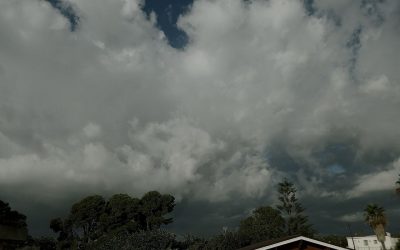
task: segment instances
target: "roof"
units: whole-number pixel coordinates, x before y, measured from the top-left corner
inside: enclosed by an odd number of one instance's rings
[[[357,235],[353,236],[346,236],[346,239],[363,239],[370,238],[377,239],[377,236],[375,235]],[[388,237],[392,239],[400,239],[397,237],[393,237],[392,235],[388,234],[386,234],[386,237]]]
[[[367,238],[368,237],[377,238],[377,236],[375,235],[362,235],[364,236],[359,235],[357,236],[346,236],[346,238],[355,238],[353,239],[360,238]],[[387,234],[386,236],[388,236]]]
[[[238,249],[241,250],[253,250],[257,249],[262,250],[272,249],[283,245],[298,241],[305,241],[323,246],[331,249],[340,250],[348,250],[348,248],[345,248],[334,245],[324,242],[309,238],[302,236],[300,236],[296,235],[298,236],[293,236],[276,239],[257,243]]]

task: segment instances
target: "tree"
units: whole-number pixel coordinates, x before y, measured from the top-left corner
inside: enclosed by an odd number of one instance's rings
[[[48,237],[39,237],[41,238],[34,239],[34,246],[38,247],[41,250],[56,250],[56,242],[54,238]],[[33,249],[35,249],[34,247]]]
[[[8,203],[6,203],[0,200],[0,225],[3,225],[12,227],[20,229],[26,229],[27,226],[26,221],[26,216],[22,214],[17,211],[11,209]]]
[[[171,223],[173,218],[165,218],[164,216],[172,211],[175,205],[173,196],[167,194],[163,195],[156,191],[152,191],[145,194],[141,199],[133,198],[126,194],[118,194],[114,195],[107,201],[101,196],[97,195],[89,196],[72,205],[70,212],[65,219],[57,218],[51,220],[50,227],[54,232],[58,233],[58,247],[64,249],[73,249],[79,246],[85,246],[94,241],[104,236],[109,236],[114,234],[125,233],[132,234],[141,231],[147,231],[159,229],[161,225]]]
[[[346,248],[348,244],[347,245],[347,240],[345,236],[337,235],[319,235],[315,237],[315,239],[331,244],[345,248]]]
[[[399,173],[399,177],[397,181],[396,182],[397,188],[395,189],[396,193],[400,195],[400,175]]]
[[[4,239],[10,240],[7,242],[2,242],[5,244],[0,244],[0,249],[18,249],[26,246],[27,242],[29,238],[26,221],[26,216],[22,214],[17,211],[10,208],[9,204],[0,200],[0,224],[1,228],[0,235],[0,239],[6,240]]]
[[[65,218],[67,219],[63,220],[60,218],[55,218],[50,221],[50,228],[56,233],[58,233],[57,242],[58,240],[58,248],[61,249],[76,249],[78,244],[78,240],[76,235],[74,235],[73,230],[73,222],[69,219],[71,218]]]
[[[303,214],[304,209],[298,200],[296,196],[296,189],[294,184],[285,179],[278,184],[278,190],[279,196],[278,198],[280,203],[277,208],[282,214],[285,221],[285,232],[287,236],[295,235],[299,234],[305,236],[312,237],[314,233],[312,226],[308,221],[308,217]]]
[[[58,246],[62,249],[75,249],[80,245],[84,245],[98,238],[102,233],[103,226],[102,225],[100,219],[105,210],[105,201],[103,197],[98,195],[91,196],[88,196],[72,205],[70,212],[66,219],[57,218],[50,220],[50,227],[54,232],[59,234],[57,239],[59,243]]]
[[[253,211],[252,215],[245,219],[240,222],[239,233],[250,240],[251,243],[254,243],[266,240],[282,237],[285,224],[283,217],[281,215],[280,211],[269,206],[262,206]]]
[[[129,250],[133,249],[138,250],[147,250],[170,249],[176,249],[176,244],[175,235],[166,231],[162,230],[154,230],[150,231],[141,231],[133,233],[129,233],[125,231],[120,231],[114,234],[104,236],[100,238],[96,241],[92,242],[88,245],[86,249],[101,250],[115,249],[124,250]]]
[[[398,240],[395,246],[394,250],[400,250],[400,240]]]
[[[140,216],[140,200],[136,198],[133,198],[126,194],[114,194],[108,201],[105,208],[105,212],[100,219],[104,228],[103,229],[104,232],[109,232],[121,230],[126,230],[132,232],[139,230],[139,223],[138,223]]]
[[[369,204],[364,210],[364,219],[367,224],[372,228],[376,235],[378,240],[382,245],[383,250],[386,250],[385,242],[385,238],[386,234],[385,231],[385,227],[387,222],[386,217],[384,213],[384,208],[379,206],[375,204]]]
[[[92,195],[94,196],[89,196],[78,202],[73,205],[70,212],[69,218],[72,222],[73,226],[73,233],[79,237],[85,243],[89,242],[97,238],[101,232],[100,216],[104,213],[105,207],[105,201],[103,197],[99,195]]]
[[[242,234],[238,232],[234,231],[224,231],[224,232],[213,237],[205,244],[204,248],[207,249],[235,250],[250,244],[250,242],[248,238]]]
[[[207,240],[201,237],[196,236],[192,235],[185,235],[183,241],[179,241],[177,245],[179,245],[177,247],[178,249],[195,250],[203,250],[207,248]]]
[[[164,218],[164,216],[172,211],[175,205],[175,198],[172,196],[167,194],[163,195],[156,191],[150,191],[144,195],[140,201],[140,207],[141,207],[140,211],[142,215],[141,218],[142,226],[144,230],[151,230],[160,228],[161,225],[166,224],[172,223],[173,219],[171,218]]]

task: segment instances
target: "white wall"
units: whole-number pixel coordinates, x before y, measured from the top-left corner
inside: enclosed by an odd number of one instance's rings
[[[372,236],[356,237],[346,237],[347,239],[348,248],[358,250],[381,250],[382,246],[375,235],[370,235]],[[395,246],[398,240],[398,238],[392,238],[389,232],[386,236],[385,239],[385,245],[387,249],[394,249]],[[353,243],[354,240],[354,245]],[[355,244],[355,249],[354,247]]]

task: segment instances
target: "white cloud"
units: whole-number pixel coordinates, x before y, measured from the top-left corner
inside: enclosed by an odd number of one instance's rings
[[[348,198],[352,198],[367,195],[375,191],[394,191],[396,187],[395,184],[398,179],[400,171],[400,161],[399,159],[394,162],[390,164],[388,168],[383,170],[379,169],[371,173],[359,176],[355,182],[356,184],[353,189],[347,192]]]
[[[346,214],[344,215],[339,218],[340,221],[347,222],[355,222],[362,221],[363,219],[363,213],[361,212],[354,212],[356,213]]]
[[[83,129],[84,134],[89,138],[94,138],[100,136],[101,132],[101,128],[98,124],[92,123],[88,123]]]
[[[237,192],[245,196],[261,196],[269,184],[270,172],[261,159],[237,152],[227,162],[222,161],[225,153],[229,158],[231,152],[225,148],[225,143],[219,140],[213,139],[208,133],[194,126],[188,120],[176,118],[165,123],[150,123],[142,127],[138,122],[134,122],[130,135],[130,143],[116,148],[114,153],[100,143],[86,143],[82,140],[78,140],[72,149],[65,149],[52,145],[44,145],[45,151],[42,157],[37,154],[22,154],[0,159],[0,182],[3,187],[11,187],[22,183],[35,185],[28,192],[34,192],[38,199],[43,200],[49,199],[48,194],[45,190],[49,188],[60,194],[83,187],[87,190],[95,190],[107,193],[113,190],[117,192],[128,192],[138,195],[149,190],[156,189],[173,193],[178,199],[190,193],[200,199],[209,199],[217,201],[228,199]],[[202,186],[206,188],[207,192],[203,194]],[[208,169],[211,165],[217,169]],[[18,190],[23,193],[27,190]],[[214,163],[219,160],[219,164]]]
[[[398,81],[399,37],[396,1],[387,1],[381,11],[386,18],[381,25],[374,24],[356,4],[345,1],[330,3],[316,2],[317,15],[308,17],[300,1],[250,1],[246,3],[238,0],[196,1],[190,11],[179,19],[178,25],[188,33],[190,42],[182,51],[170,47],[160,31],[154,25],[154,16],[149,21],[140,10],[141,1],[64,0],[75,8],[81,20],[78,29],[71,33],[66,19],[44,1],[0,1],[0,186],[18,189],[18,193],[33,192],[39,197],[48,186],[61,194],[76,190],[125,191],[139,194],[153,188],[169,192],[181,197],[187,196],[214,201],[226,200],[238,195],[242,197],[261,197],[269,192],[278,176],[284,171],[268,162],[265,150],[278,142],[298,162],[307,163],[307,168],[290,170],[297,173],[298,181],[309,194],[315,188],[326,194],[333,190],[324,190],[323,179],[328,176],[313,154],[331,142],[356,140],[356,160],[367,158],[368,152],[389,148],[396,157],[399,153]],[[375,184],[374,190],[387,188],[396,168],[373,176],[365,173],[372,170],[358,169],[361,174],[353,195],[367,192]],[[361,26],[360,47],[356,54],[347,44],[355,29]],[[340,19],[341,25],[336,25],[332,12]],[[313,186],[304,184],[311,179]],[[130,122],[136,116],[138,122]],[[355,57],[354,66],[350,60]]]

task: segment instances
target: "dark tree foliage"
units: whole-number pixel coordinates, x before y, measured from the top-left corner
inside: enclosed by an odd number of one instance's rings
[[[339,246],[345,248],[347,247],[347,240],[345,236],[337,235],[319,235],[315,237],[315,239],[334,245]]]
[[[107,201],[101,196],[97,195],[89,196],[72,205],[69,215],[65,219],[55,218],[50,221],[50,227],[54,232],[58,233],[58,246],[62,249],[67,249],[82,248],[91,243],[105,236],[116,235],[126,233],[130,234],[159,229],[161,225],[164,225],[172,222],[172,218],[165,218],[165,216],[172,211],[175,205],[173,196],[169,195],[162,195],[156,191],[152,191],[145,194],[141,199],[133,198],[126,194],[118,194],[114,195]]]
[[[96,195],[87,197],[73,205],[70,212],[69,218],[72,223],[73,227],[73,235],[77,235],[85,243],[89,242],[95,239],[101,234],[102,225],[101,227],[100,218],[105,211],[105,202],[104,198],[98,195]]]
[[[178,242],[178,244],[177,248],[180,249],[196,250],[205,249],[207,245],[207,240],[203,238],[192,235],[185,235],[183,241]]]
[[[215,236],[210,239],[205,246],[205,249],[228,250],[234,250],[245,246],[250,244],[250,239],[238,232],[232,231],[227,231]]]
[[[100,216],[104,213],[105,207],[105,201],[103,197],[96,195],[92,196],[89,196],[72,205],[70,213],[66,219],[57,218],[50,220],[50,227],[54,232],[59,233],[58,239],[60,247],[64,249],[73,248],[79,245],[78,243],[84,244],[96,239],[101,232]]]
[[[141,198],[140,203],[140,212],[142,216],[142,228],[145,230],[151,230],[160,228],[161,225],[166,224],[172,223],[173,219],[171,218],[164,218],[164,215],[170,213],[173,209],[175,205],[174,201],[174,197],[170,195],[162,195],[156,191],[152,191],[147,193]]]
[[[400,195],[400,173],[398,179],[399,180],[397,180],[395,184],[396,184],[396,189],[395,187],[396,194]]]
[[[133,198],[126,194],[116,194],[111,197],[108,201],[105,208],[105,212],[100,219],[103,226],[103,232],[111,232],[117,230],[126,230],[130,232],[138,231],[140,225],[137,223],[140,219],[140,200],[136,198]]]
[[[134,250],[151,250],[168,249],[175,248],[176,242],[175,235],[163,230],[153,230],[151,231],[142,231],[134,233],[129,233],[125,231],[121,231],[117,233],[111,235],[107,235],[100,238],[95,242],[88,245],[87,249],[94,250]]]
[[[364,219],[367,224],[372,228],[376,235],[378,240],[382,245],[383,250],[386,250],[385,242],[385,238],[386,234],[385,231],[385,227],[387,223],[387,221],[384,208],[375,204],[368,204],[366,208],[364,210]]]
[[[185,236],[184,240],[179,242],[175,245],[176,249],[183,250],[232,250],[241,248],[250,244],[250,240],[242,235],[237,231],[225,231],[221,233],[216,235],[215,235],[207,240],[206,239],[190,235]]]
[[[254,243],[271,239],[282,237],[284,234],[284,230],[285,222],[281,215],[280,211],[269,206],[262,206],[253,211],[252,215],[245,219],[240,222],[239,233],[244,237],[250,240],[251,243]]]
[[[17,211],[11,209],[8,203],[6,203],[0,200],[0,225],[11,226],[11,227],[22,228],[26,228],[27,224],[26,223],[26,216],[22,214]]]
[[[50,221],[50,227],[55,233],[59,233],[57,238],[58,244],[57,244],[59,249],[73,249],[77,247],[77,236],[73,234],[73,222],[68,218],[64,220],[60,218],[55,218]]]
[[[30,238],[28,234],[27,226],[26,221],[26,216],[10,208],[9,204],[0,200],[0,225],[1,229],[0,236],[0,249],[8,250],[21,248],[27,245]],[[2,239],[8,239],[8,241],[2,241]]]
[[[400,240],[398,241],[397,242],[395,246],[394,250],[400,250]]]
[[[304,215],[304,209],[298,200],[296,196],[296,189],[294,184],[285,179],[280,183],[278,184],[279,202],[280,202],[277,208],[281,213],[285,221],[285,234],[288,236],[297,235],[301,235],[305,236],[312,237],[314,233],[312,226],[308,221],[308,217]]]
[[[33,245],[37,247],[41,250],[56,250],[56,242],[54,238],[46,237],[40,237],[42,238],[34,239]]]

